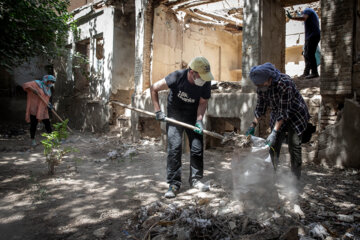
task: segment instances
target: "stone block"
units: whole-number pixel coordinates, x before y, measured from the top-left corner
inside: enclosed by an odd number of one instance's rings
[[[318,157],[320,161],[328,164],[329,165],[335,165],[341,167],[345,167],[360,168],[360,154],[355,146],[357,146],[360,140],[360,104],[354,100],[346,99],[345,102],[341,121],[335,125],[327,127],[324,131],[320,133],[319,138],[319,152]]]

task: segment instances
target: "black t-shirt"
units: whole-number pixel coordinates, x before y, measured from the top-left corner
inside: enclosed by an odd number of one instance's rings
[[[184,114],[189,113],[196,113],[199,103],[200,96],[204,99],[209,99],[211,96],[211,83],[212,82],[208,81],[201,87],[190,83],[187,78],[188,69],[181,70],[175,71],[166,76],[165,79],[167,84],[170,89],[170,92],[168,96],[168,109],[182,111],[184,111]]]

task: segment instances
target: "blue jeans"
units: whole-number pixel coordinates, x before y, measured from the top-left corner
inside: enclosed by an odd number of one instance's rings
[[[181,179],[181,168],[182,164],[181,160],[182,150],[182,137],[184,130],[188,137],[190,149],[190,171],[189,182],[191,186],[195,180],[200,180],[203,176],[203,136],[194,132],[194,131],[171,123],[167,123],[167,131],[168,143],[167,150],[168,154],[167,159],[167,183],[170,185],[175,185],[180,188],[182,182]],[[168,109],[168,117],[180,121],[193,125],[195,125],[196,121],[196,113],[190,114],[186,114],[172,109]]]

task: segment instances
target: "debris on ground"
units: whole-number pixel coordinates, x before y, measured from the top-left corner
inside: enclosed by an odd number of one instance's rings
[[[211,85],[212,94],[213,93],[232,93],[241,91],[241,84],[237,82],[217,82]]]
[[[330,239],[359,240],[360,232],[360,202],[358,187],[360,183],[360,171],[355,169],[345,169],[327,168],[308,162],[303,163],[302,177],[300,182],[292,181],[287,174],[291,174],[288,156],[280,159],[278,174],[274,175],[272,162],[266,162],[261,154],[247,158],[249,152],[253,152],[257,146],[255,141],[249,146],[233,151],[208,149],[203,152],[206,163],[204,174],[204,182],[211,181],[211,191],[203,193],[189,187],[185,181],[176,199],[164,200],[163,195],[167,188],[166,179],[166,152],[159,140],[152,138],[141,139],[135,144],[114,135],[101,135],[86,133],[70,135],[65,144],[80,150],[61,164],[55,177],[49,178],[46,174],[47,169],[43,155],[43,149],[41,145],[29,151],[24,152],[20,150],[28,146],[29,135],[20,135],[6,139],[1,138],[0,150],[6,147],[6,152],[1,152],[0,160],[3,166],[0,170],[1,179],[1,200],[7,203],[0,215],[1,223],[10,226],[2,232],[4,240],[15,234],[17,238],[36,239],[142,239],[218,239],[298,239],[305,240]],[[189,154],[183,154],[183,177],[189,176]],[[12,232],[20,223],[23,231]],[[126,152],[135,156],[122,159]],[[108,153],[113,157],[117,156],[116,160],[108,160]],[[75,163],[76,157],[83,157],[81,162]],[[268,150],[260,149],[265,153],[269,155]],[[243,135],[238,142],[243,142]],[[41,139],[39,130],[37,138]],[[45,223],[47,231],[43,231]],[[77,171],[73,170],[76,163]],[[23,141],[16,138],[23,137]]]
[[[181,206],[174,203],[168,204],[158,201],[147,206],[141,207],[129,224],[134,227],[133,231],[138,233],[145,239],[233,239],[237,236],[254,236],[265,233],[274,236],[275,238],[280,236],[280,233],[251,219],[244,215],[235,214],[231,213],[220,215],[206,204],[200,205],[194,201],[191,205]]]
[[[222,144],[225,144],[226,142],[226,146],[238,148],[249,148],[252,146],[251,141],[251,135],[245,136],[247,135],[238,134],[234,132],[229,133],[225,134],[225,138],[223,139]]]

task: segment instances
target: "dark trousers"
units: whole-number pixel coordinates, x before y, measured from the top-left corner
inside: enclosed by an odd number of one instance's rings
[[[182,164],[181,160],[182,150],[182,137],[184,129],[188,137],[190,149],[190,171],[189,182],[191,186],[194,180],[203,178],[203,136],[194,132],[195,131],[180,126],[169,123],[167,123],[167,130],[168,144],[167,149],[168,153],[167,160],[167,182],[171,185],[181,186],[181,168]],[[184,113],[171,110],[168,109],[168,117],[193,125],[195,125],[196,119],[196,113],[189,115],[185,115]]]
[[[305,66],[304,75],[309,75],[310,73],[310,69],[312,74],[318,74],[317,67],[317,65],[315,55],[318,44],[320,40],[320,36],[313,36],[307,40],[305,40],[304,54],[305,62]]]
[[[291,170],[295,176],[299,179],[300,179],[301,175],[301,169],[302,161],[301,150],[302,152],[301,145],[301,138],[292,127],[288,126],[289,127],[284,128],[278,135],[276,140],[274,146],[273,145],[274,150],[270,149],[270,153],[271,159],[275,169],[276,171],[279,161],[280,152],[282,144],[286,136],[286,129],[288,133],[288,144],[291,162]]]
[[[38,122],[36,116],[32,115],[30,115],[30,133],[31,139],[34,139],[35,137],[36,130]],[[49,119],[43,119],[42,122],[44,123],[47,133],[51,133],[52,131],[51,124]]]

